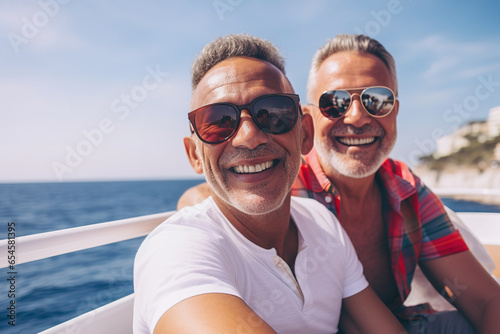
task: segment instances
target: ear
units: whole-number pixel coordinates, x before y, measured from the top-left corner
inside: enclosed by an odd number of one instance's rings
[[[311,114],[312,109],[310,105],[302,105],[302,109],[304,114]]]
[[[190,137],[185,137],[183,140],[188,159],[194,171],[198,174],[203,174],[203,167],[201,159],[196,149],[196,144],[194,139],[191,135]]]
[[[302,155],[306,155],[312,149],[314,141],[314,132],[313,121],[311,115],[308,113],[304,113],[301,118],[302,132],[302,136],[301,151]]]

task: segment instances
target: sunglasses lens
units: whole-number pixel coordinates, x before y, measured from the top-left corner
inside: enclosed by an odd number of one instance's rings
[[[256,99],[248,106],[238,106],[227,103],[218,103],[202,107],[189,113],[188,117],[198,136],[203,142],[214,144],[223,142],[233,136],[237,130],[242,108],[249,109],[253,119],[261,130],[273,134],[283,134],[291,130],[294,126],[298,118],[298,96],[290,94],[289,95],[276,95],[264,96]]]
[[[346,91],[342,90],[335,90],[326,92],[320,97],[319,104],[319,108],[324,116],[330,118],[338,118],[342,116],[349,108],[351,102],[351,98],[350,94]]]
[[[297,109],[298,107],[292,98],[287,96],[266,96],[256,101],[253,105],[252,112],[257,123],[263,131],[274,134],[283,134],[291,130],[297,121],[298,113]]]
[[[194,118],[194,122],[196,130],[200,138],[206,142],[211,143],[216,143],[224,141],[233,134],[237,126],[237,110],[232,106],[224,104],[214,104],[216,105],[207,106],[197,112]]]
[[[394,106],[394,95],[390,89],[383,87],[372,87],[364,90],[361,96],[361,99],[364,106],[369,113],[374,116],[384,116],[390,113]]]

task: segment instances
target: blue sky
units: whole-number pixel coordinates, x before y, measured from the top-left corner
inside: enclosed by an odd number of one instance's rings
[[[303,102],[310,60],[316,49],[338,33],[364,33],[379,40],[395,56],[399,82],[400,111],[398,116],[399,138],[392,156],[415,166],[417,156],[432,153],[436,138],[469,121],[486,119],[490,108],[500,105],[500,6],[498,2],[408,0],[372,1],[276,1],[242,0],[190,1],[80,1],[56,0],[22,1],[5,0],[0,3],[0,114],[0,182],[171,179],[196,177],[185,156],[182,138],[189,134],[187,117],[190,95],[190,65],[202,47],[219,36],[234,33],[247,33],[271,40],[279,47],[286,60],[287,74]]]

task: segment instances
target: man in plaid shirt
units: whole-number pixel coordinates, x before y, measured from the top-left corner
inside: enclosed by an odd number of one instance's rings
[[[308,105],[302,108],[313,116],[315,132],[314,148],[303,160],[300,172],[292,190],[292,195],[314,198],[322,203],[337,216],[351,239],[363,265],[366,278],[382,300],[396,314],[411,333],[473,333],[475,328],[478,332],[491,333],[500,330],[500,287],[469,251],[459,232],[454,228],[441,202],[404,163],[388,158],[396,139],[396,119],[399,109],[397,97],[397,82],[394,59],[378,41],[362,35],[339,35],[318,50],[313,59],[307,86]],[[428,304],[407,307],[402,304],[407,299],[417,263],[428,279],[459,311],[435,312]]]

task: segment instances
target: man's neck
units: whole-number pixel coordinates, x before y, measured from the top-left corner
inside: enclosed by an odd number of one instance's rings
[[[362,178],[354,178],[343,175],[334,170],[327,173],[325,172],[330,181],[339,193],[342,199],[351,202],[358,204],[363,202],[370,198],[377,186],[375,180],[375,174],[372,174],[366,177]]]
[[[376,181],[376,175],[372,174],[363,178],[354,178],[343,175],[335,170],[322,167],[325,174],[338,192],[341,198],[340,205],[340,210],[338,216],[342,225],[346,228],[346,224],[351,225],[362,225],[369,221],[365,218],[372,213],[381,211],[381,195],[380,190]]]
[[[263,248],[268,249],[274,248],[279,256],[287,262],[291,258],[295,259],[298,247],[297,246],[298,234],[297,229],[291,217],[291,205],[290,194],[280,207],[273,211],[262,215],[253,215],[244,213],[229,205],[216,196],[213,196],[215,202],[223,214],[229,221],[242,235],[255,244]]]

